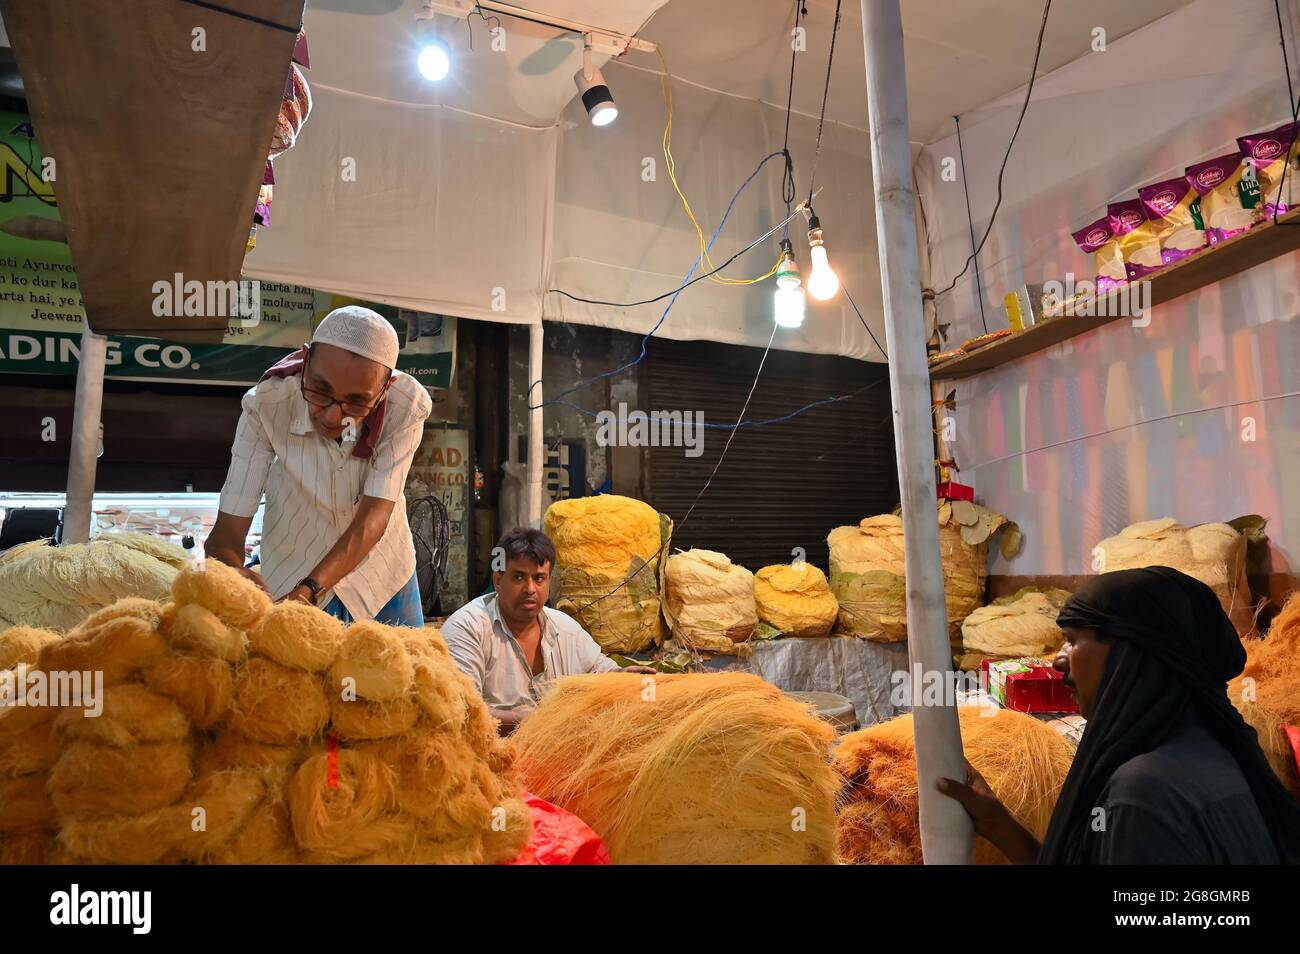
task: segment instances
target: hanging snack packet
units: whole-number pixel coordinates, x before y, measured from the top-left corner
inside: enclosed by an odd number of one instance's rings
[[[1108,214],[1112,231],[1117,240],[1128,280],[1138,279],[1158,271],[1162,266],[1160,245],[1152,225],[1148,220],[1142,200],[1138,198],[1108,205]]]
[[[1254,171],[1264,198],[1264,218],[1271,218],[1275,213],[1283,214],[1300,203],[1300,184],[1296,184],[1300,169],[1297,165],[1297,153],[1300,149],[1300,138],[1297,134],[1297,124],[1288,123],[1273,130],[1240,137],[1237,141],[1242,155]]]
[[[1240,234],[1264,219],[1264,210],[1254,166],[1244,162],[1240,153],[1236,152],[1191,165],[1186,170],[1186,179],[1200,196],[1201,204],[1200,210],[1210,244],[1216,244],[1234,235]]]
[[[1126,280],[1126,273],[1118,242],[1113,234],[1109,217],[1105,217],[1072,234],[1074,241],[1086,253],[1093,254],[1096,273],[1096,292],[1100,294],[1121,284]]]
[[[1206,246],[1206,236],[1201,214],[1201,198],[1184,176],[1151,184],[1139,189],[1139,196],[1146,212],[1149,224],[1160,247],[1161,263],[1167,265],[1186,257]]]

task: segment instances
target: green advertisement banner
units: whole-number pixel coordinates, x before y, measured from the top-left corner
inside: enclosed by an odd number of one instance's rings
[[[61,231],[54,190],[58,165],[42,157],[28,116],[0,110],[0,282],[0,373],[76,375],[78,365],[84,312],[68,245],[50,236]],[[282,356],[309,340],[314,325],[332,309],[349,304],[365,304],[392,321],[403,344],[397,367],[431,388],[448,388],[454,372],[456,318],[416,313],[294,285],[256,282],[260,304],[257,320],[231,323],[221,344],[175,343],[156,338],[109,336],[105,376],[116,379],[248,386]]]

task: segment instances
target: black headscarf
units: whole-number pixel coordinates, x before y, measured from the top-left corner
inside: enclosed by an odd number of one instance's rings
[[[1112,641],[1091,715],[1049,826],[1039,861],[1046,864],[1086,864],[1090,816],[1113,773],[1129,760],[1156,748],[1193,721],[1198,721],[1236,760],[1250,788],[1283,863],[1300,863],[1300,806],[1273,773],[1255,735],[1228,699],[1225,683],[1242,672],[1247,658],[1241,640],[1209,586],[1170,567],[1152,567],[1106,573],[1089,581],[1067,601],[1058,617],[1058,626],[1094,629]]]

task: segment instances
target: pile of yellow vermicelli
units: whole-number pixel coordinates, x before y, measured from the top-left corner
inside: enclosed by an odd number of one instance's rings
[[[314,607],[293,603],[272,604],[262,591],[229,567],[210,561],[181,570],[171,585],[171,603],[126,598],[98,612],[64,636],[18,631],[38,648],[22,657],[45,673],[102,672],[102,713],[88,717],[84,708],[18,707],[0,711],[0,862],[102,863],[494,863],[515,856],[531,835],[531,815],[519,795],[511,744],[500,739],[486,706],[453,663],[437,630],[397,628],[364,621],[347,627]]]

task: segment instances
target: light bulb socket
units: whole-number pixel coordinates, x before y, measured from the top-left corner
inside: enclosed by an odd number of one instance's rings
[[[800,282],[800,273],[798,264],[793,254],[793,247],[788,239],[783,239],[781,243],[781,255],[776,272],[776,280],[779,287],[792,284],[797,286]]]

